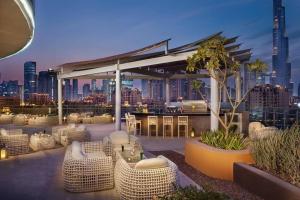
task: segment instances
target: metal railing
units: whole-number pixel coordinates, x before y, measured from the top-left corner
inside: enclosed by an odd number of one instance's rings
[[[274,126],[281,129],[289,128],[290,127],[294,124],[300,125],[300,109],[296,108],[265,108],[263,109],[254,109],[250,111],[250,115],[249,117],[250,121],[259,121],[261,122],[267,126]]]

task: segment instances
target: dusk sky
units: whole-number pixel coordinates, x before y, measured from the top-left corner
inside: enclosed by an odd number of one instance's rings
[[[191,42],[222,30],[225,36],[240,36],[239,42],[243,43],[243,48],[253,48],[254,58],[258,57],[269,63],[271,69],[272,39],[272,0],[36,0],[35,19],[36,23],[35,36],[32,45],[21,53],[15,56],[0,61],[1,80],[20,80],[20,84],[23,84],[23,65],[25,61],[33,60],[37,62],[38,72],[68,62],[99,58],[136,49],[167,38],[172,38],[170,48],[186,43]],[[287,33],[290,40],[290,59],[292,63],[292,79],[295,83],[295,92],[298,86],[300,71],[300,0],[288,0],[284,1],[286,8]]]

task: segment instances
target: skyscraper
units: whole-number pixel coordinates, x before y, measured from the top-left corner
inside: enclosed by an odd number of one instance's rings
[[[48,87],[48,83],[49,75],[48,71],[40,71],[38,77],[38,91],[39,93],[43,93],[45,94],[49,92]]]
[[[37,83],[36,66],[36,62],[30,61],[24,63],[24,94],[25,100],[28,100],[30,95],[31,94],[36,92],[37,90]]]
[[[49,97],[51,101],[57,100],[58,94],[58,85],[57,76],[57,72],[56,72],[52,69],[48,69],[48,91]]]
[[[75,101],[73,100],[78,100],[78,79],[73,79],[72,84],[72,100]]]
[[[273,67],[272,78],[272,85],[279,85],[287,88],[291,95],[293,89],[293,85],[291,82],[291,63],[289,63],[289,41],[286,33],[285,12],[285,8],[282,4],[282,0],[273,0],[273,21],[274,25],[273,30],[273,50],[272,63]]]
[[[92,79],[91,82],[91,89],[92,93],[95,93],[97,89],[96,83],[96,79]]]
[[[83,85],[83,97],[85,97],[89,96],[91,92],[90,88],[90,84],[87,83]]]
[[[48,71],[40,71],[38,77],[38,93],[43,94],[48,94],[49,100],[53,101],[57,99],[57,73],[52,69],[48,69]]]
[[[64,79],[64,99],[67,100],[71,100],[71,88],[70,79]]]

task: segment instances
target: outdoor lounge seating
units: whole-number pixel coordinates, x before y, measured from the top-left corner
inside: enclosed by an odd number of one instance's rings
[[[54,125],[58,124],[58,117],[56,116],[34,116],[30,118],[29,117],[28,124],[28,125],[45,126],[50,125]]]
[[[1,114],[0,117],[0,124],[11,124],[12,122],[13,116],[15,115],[9,114]]]
[[[114,185],[114,177],[112,157],[106,155],[103,151],[103,146],[101,141],[97,142],[85,142],[83,143],[75,142],[67,148],[63,164],[63,171],[64,187],[67,191],[74,192],[90,192],[100,190],[111,189]]]
[[[13,129],[9,130],[1,129],[0,138],[0,144],[5,146],[7,150],[9,156],[23,154],[25,154],[29,152],[29,138],[27,134],[23,134],[23,133],[22,129]]]
[[[104,150],[106,154],[113,157],[113,160],[116,160],[116,151],[118,151],[122,150],[122,145],[124,149],[125,150],[131,150],[134,148],[139,149],[141,150],[142,148],[138,138],[132,135],[128,135],[125,131],[115,131],[108,136],[103,139]]]
[[[80,126],[72,128],[63,129],[60,138],[60,143],[64,146],[66,146],[70,144],[74,141],[85,142],[83,141],[88,141],[90,140],[90,136],[85,126],[84,125],[80,125]]]
[[[70,123],[79,123],[80,121],[80,114],[78,113],[72,113],[68,115],[67,118],[67,122]]]
[[[94,124],[101,123],[112,123],[113,119],[112,121],[112,116],[109,114],[104,114],[102,115],[98,115],[93,117],[93,122]]]
[[[176,183],[178,182],[177,167],[174,163],[163,156],[159,156],[156,158],[146,161],[149,159],[142,160],[137,163],[134,167],[129,165],[118,153],[117,156],[117,160],[115,168],[115,181],[116,189],[120,196],[120,199],[128,200],[137,199],[152,199],[156,196],[168,195],[174,191]]]
[[[36,151],[48,149],[51,149],[55,147],[55,142],[54,137],[48,134],[38,133],[40,134],[35,134],[30,137],[30,142],[29,146],[30,146],[32,150]]]
[[[24,125],[28,124],[28,115],[22,114],[18,114],[14,116],[12,120],[12,123],[16,125]]]
[[[265,127],[262,123],[258,122],[251,122],[249,125],[249,137],[252,139],[261,139],[267,137],[272,134],[278,133],[280,131],[275,127],[271,126],[269,127]]]

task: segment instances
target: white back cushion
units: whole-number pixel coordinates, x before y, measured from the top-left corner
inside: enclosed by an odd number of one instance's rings
[[[85,158],[85,155],[82,150],[81,144],[77,141],[73,141],[71,146],[72,150],[72,157],[75,159],[81,159]]]
[[[125,132],[127,131],[114,131],[116,132],[112,132],[109,137],[110,137],[110,138],[112,142],[112,144],[116,145],[127,144],[129,143],[129,135]]]
[[[168,167],[168,161],[166,159],[157,157],[158,158],[154,158],[146,159],[140,161],[135,165],[135,169],[143,170],[152,169],[163,168]]]

